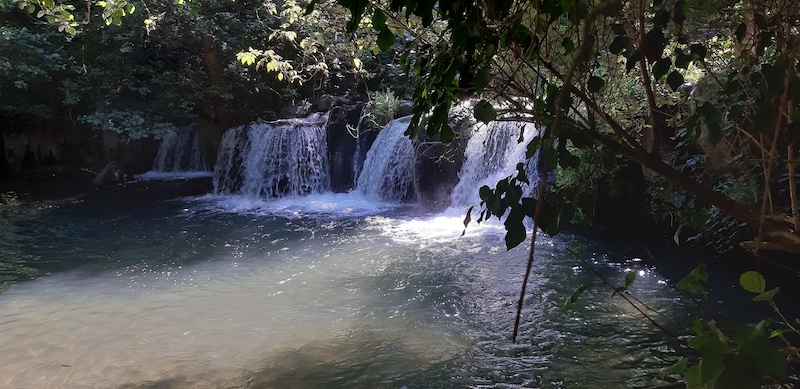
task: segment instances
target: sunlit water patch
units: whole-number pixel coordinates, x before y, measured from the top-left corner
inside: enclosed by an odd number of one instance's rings
[[[328,193],[312,194],[301,196],[289,196],[270,199],[266,199],[243,195],[208,195],[194,198],[193,210],[201,212],[215,212],[269,216],[278,216],[293,219],[308,217],[327,219],[346,219],[362,217],[379,214],[402,208],[402,206],[393,203],[376,201],[369,199],[359,192],[354,192],[348,193]]]
[[[696,314],[654,269],[643,264],[631,249],[606,245],[567,235],[555,240],[541,236],[526,299],[521,336],[516,345],[509,340],[527,252],[524,247],[506,251],[498,225],[469,228],[464,236],[461,212],[412,218],[398,215],[397,209],[348,197],[322,195],[304,200],[287,198],[243,205],[243,198],[206,197],[157,202],[113,203],[62,202],[54,205],[18,204],[16,210],[4,209],[3,264],[21,262],[34,274],[24,278],[22,270],[8,270],[22,280],[0,294],[0,386],[17,388],[116,387],[216,388],[357,387],[459,388],[466,387],[647,387],[657,383],[656,372],[676,359],[676,345],[600,283],[584,264],[570,257],[566,248],[584,244],[586,262],[613,283],[621,284],[627,270],[640,274],[632,290],[663,320],[682,320]],[[564,300],[583,282],[590,286],[569,314],[559,312]]]

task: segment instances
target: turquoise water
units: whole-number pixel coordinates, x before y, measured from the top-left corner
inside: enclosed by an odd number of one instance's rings
[[[462,238],[463,209],[432,215],[365,200],[354,194],[323,195],[267,201],[235,197],[205,196],[155,200],[134,197],[121,200],[76,197],[68,200],[34,201],[7,192],[0,206],[0,279],[5,287],[0,296],[0,387],[27,388],[93,387],[224,388],[505,388],[509,387],[586,388],[650,387],[665,383],[656,377],[659,369],[673,363],[682,352],[677,344],[606,287],[586,266],[569,255],[567,248],[585,244],[584,257],[589,265],[615,284],[622,284],[626,271],[638,272],[631,292],[654,310],[651,314],[675,333],[682,333],[700,313],[646,259],[641,249],[594,241],[569,233],[553,239],[540,235],[518,343],[511,343],[515,306],[528,252],[522,247],[506,252],[500,226],[471,226]],[[590,286],[568,314],[559,312],[566,298],[583,282]]]

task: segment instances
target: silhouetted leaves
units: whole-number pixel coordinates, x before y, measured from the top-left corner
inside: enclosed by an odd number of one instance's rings
[[[677,91],[684,82],[684,78],[680,72],[674,69],[667,77],[667,82],[670,87],[673,91]]]
[[[601,90],[605,85],[605,80],[599,77],[595,76],[591,76],[587,82],[587,90],[591,93],[595,93]]]
[[[497,112],[491,104],[485,100],[481,100],[473,107],[474,113],[474,117],[481,122],[488,123],[495,120],[497,117]]]

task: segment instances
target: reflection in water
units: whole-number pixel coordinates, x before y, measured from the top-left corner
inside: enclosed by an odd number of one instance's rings
[[[682,321],[697,314],[682,304],[656,271],[634,260],[635,253],[566,235],[556,240],[542,237],[529,291],[520,343],[509,342],[525,249],[505,250],[499,228],[487,224],[471,229],[461,238],[462,214],[412,219],[397,217],[384,205],[376,205],[369,217],[369,203],[322,197],[316,199],[318,204],[344,203],[330,208],[331,213],[315,212],[287,199],[272,213],[268,202],[233,205],[231,198],[208,197],[173,201],[118,204],[72,203],[2,205],[2,273],[24,280],[0,294],[0,387],[31,388],[96,387],[236,388],[379,387],[647,387],[657,383],[656,372],[676,359],[675,345],[618,298],[614,298],[582,265],[564,255],[566,248],[585,243],[598,271],[621,285],[626,268],[641,272],[632,290],[663,317]],[[558,312],[564,300],[582,282],[591,286],[568,315]]]

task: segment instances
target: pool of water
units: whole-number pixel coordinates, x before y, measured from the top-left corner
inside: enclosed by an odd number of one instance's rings
[[[634,248],[565,234],[553,239],[540,235],[517,344],[510,341],[527,252],[525,246],[507,251],[498,225],[471,226],[463,237],[462,209],[435,215],[417,214],[411,209],[366,201],[355,194],[324,195],[268,201],[206,195],[165,200],[144,198],[115,201],[78,197],[65,200],[31,201],[7,192],[0,204],[0,387],[27,388],[87,387],[92,388],[322,388],[505,388],[509,387],[594,388],[650,387],[660,384],[658,370],[673,363],[683,352],[679,345],[601,283],[589,266],[616,285],[621,285],[627,270],[638,273],[631,292],[651,308],[650,314],[674,333],[683,333],[700,311]],[[570,312],[561,314],[560,307],[579,284],[590,285]],[[570,256],[568,248],[584,244],[583,263]]]

